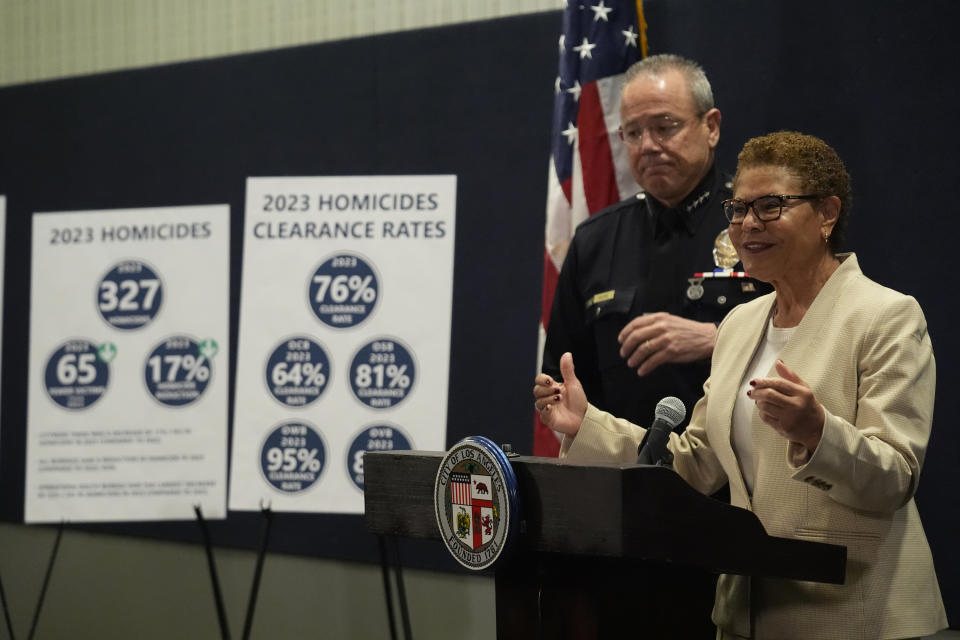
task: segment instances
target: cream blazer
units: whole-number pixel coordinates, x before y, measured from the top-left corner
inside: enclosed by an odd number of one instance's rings
[[[844,545],[848,550],[845,585],[832,585],[801,581],[721,575],[712,619],[723,631],[759,639],[818,639],[869,640],[926,636],[948,626],[931,555],[913,499],[930,434],[935,390],[935,362],[924,316],[916,300],[872,282],[861,273],[855,254],[847,254],[816,298],[779,357],[809,385],[825,410],[823,437],[813,455],[782,437],[753,414],[752,441],[756,456],[755,495],[749,496],[731,442],[731,422],[736,394],[769,320],[774,293],[734,308],[719,327],[710,375],[684,434],[669,437],[676,471],[695,489],[709,495],[729,482],[732,505],[754,511],[769,535]],[[590,406],[576,437],[563,439],[561,458],[633,462],[645,430]]]

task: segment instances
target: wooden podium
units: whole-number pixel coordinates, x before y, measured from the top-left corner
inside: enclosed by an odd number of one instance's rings
[[[550,458],[518,456],[510,459],[519,484],[521,531],[512,554],[497,561],[496,570],[497,639],[609,638],[632,629],[636,637],[673,638],[677,621],[691,614],[691,605],[681,592],[664,592],[660,579],[675,572],[698,571],[784,578],[841,584],[845,577],[846,547],[768,536],[755,514],[697,493],[669,468],[632,465],[577,464]],[[365,512],[368,529],[379,534],[440,540],[433,502],[434,481],[444,452],[406,451],[364,455]]]

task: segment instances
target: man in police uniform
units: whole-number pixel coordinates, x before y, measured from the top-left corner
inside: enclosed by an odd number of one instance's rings
[[[559,276],[546,337],[542,370],[560,381],[559,360],[564,351],[573,352],[579,378],[592,405],[642,425],[651,424],[657,402],[667,395],[681,398],[690,414],[708,375],[717,324],[732,307],[770,289],[732,269],[739,262],[726,235],[727,222],[721,210],[721,200],[732,197],[729,183],[714,164],[715,150],[720,134],[721,113],[714,105],[711,86],[698,64],[675,55],[654,55],[634,64],[627,72],[621,99],[621,136],[628,152],[632,174],[644,192],[597,213],[578,227]]]
[[[727,224],[720,202],[732,196],[730,184],[715,165],[715,149],[719,139],[721,114],[714,106],[711,86],[699,65],[676,55],[657,55],[638,62],[627,71],[621,99],[621,136],[628,152],[632,174],[644,191],[592,216],[577,228],[558,279],[544,348],[543,371],[560,381],[559,359],[566,350],[573,353],[578,375],[591,404],[641,425],[651,425],[657,403],[665,396],[676,396],[686,404],[688,418],[708,376],[717,324],[732,307],[770,289],[767,285],[734,275],[738,260],[726,234]],[[716,580],[705,573],[674,566],[651,579],[651,575],[631,586],[647,615],[658,615],[676,631],[675,637],[712,637],[714,628],[710,620]]]

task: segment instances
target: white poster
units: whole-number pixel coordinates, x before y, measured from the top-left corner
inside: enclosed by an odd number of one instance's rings
[[[456,176],[370,176],[344,177],[248,178],[229,507],[253,511],[269,504],[274,511],[357,513],[363,512],[363,453],[368,450],[423,449],[442,450],[445,446],[453,270]]]
[[[194,519],[193,505],[200,505],[206,518],[225,517],[227,424],[229,277],[229,207],[205,206],[34,214],[31,291],[25,510],[26,522]]]

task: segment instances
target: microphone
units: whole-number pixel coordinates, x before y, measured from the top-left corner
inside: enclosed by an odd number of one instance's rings
[[[638,454],[637,463],[648,465],[660,464],[669,454],[666,448],[669,434],[685,419],[686,411],[684,404],[680,399],[671,396],[661,399],[656,406],[654,422],[648,430],[638,448]]]

